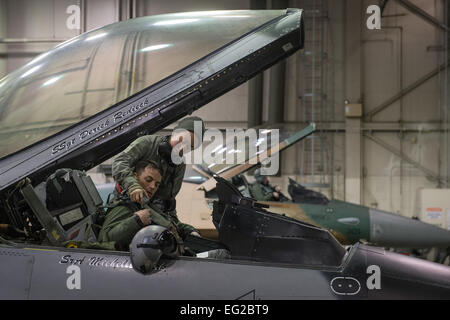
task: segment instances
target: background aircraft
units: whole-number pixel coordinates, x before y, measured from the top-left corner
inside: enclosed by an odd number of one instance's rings
[[[361,240],[380,246],[396,248],[422,248],[439,247],[445,249],[450,246],[450,231],[421,221],[394,214],[388,212],[334,199],[330,200],[320,193],[305,189],[305,188],[291,179],[287,190],[292,200],[288,202],[276,201],[257,201],[270,207],[270,211],[286,215],[311,224],[328,229],[342,244],[353,244]],[[243,173],[256,166],[248,163],[239,165],[235,164],[210,166],[204,165],[194,165],[191,170],[187,172],[182,189],[177,199],[180,216],[184,219],[197,226],[208,236],[215,237],[214,229],[208,219],[211,209],[212,199],[216,198],[214,180],[211,175],[216,174],[223,178],[233,180],[244,195],[251,196],[247,179]],[[283,145],[279,147],[280,152],[295,143],[299,143],[303,131],[293,132],[281,130],[285,139]],[[199,190],[203,190],[204,194],[199,194]],[[311,129],[306,128],[303,133]],[[202,200],[205,204],[201,205]]]

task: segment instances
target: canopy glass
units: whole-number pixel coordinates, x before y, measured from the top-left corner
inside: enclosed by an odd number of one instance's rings
[[[134,19],[112,24],[86,33],[67,41],[40,55],[27,64],[0,80],[0,159],[71,126],[104,110],[165,78],[267,22],[284,14],[286,10],[266,10],[260,11],[240,10],[238,11],[211,11],[168,14]]]

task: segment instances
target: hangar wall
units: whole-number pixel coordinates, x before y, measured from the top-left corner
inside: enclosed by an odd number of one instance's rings
[[[4,38],[7,36],[6,31],[6,16],[5,18],[6,10],[3,9],[6,7],[5,0],[0,0],[0,38]],[[0,54],[1,59],[0,60],[0,77],[2,77],[7,74],[6,65],[6,60],[4,55],[1,55]],[[2,44],[0,44],[0,50],[1,54],[3,54],[6,50],[6,46]]]
[[[409,216],[415,215],[415,198],[421,188],[448,188],[449,174],[449,133],[448,76],[446,70],[441,70],[427,80],[380,111],[376,112],[386,101],[402,92],[444,63],[448,57],[448,43],[445,32],[393,1],[387,1],[383,13],[380,30],[370,30],[366,27],[367,7],[378,2],[371,0],[347,0],[337,1],[315,0],[290,0],[287,6],[305,8],[307,44],[306,49],[289,58],[286,63],[284,102],[284,121],[290,123],[306,123],[314,119],[320,129],[315,137],[288,149],[282,159],[281,176],[272,178],[273,183],[282,183],[286,188],[287,176],[292,177],[333,197]],[[56,0],[0,0],[0,76],[5,75],[60,42],[81,33],[119,20],[137,16],[185,11],[227,9],[248,9],[255,5],[254,1],[177,1]],[[248,84],[244,84],[194,113],[205,119],[208,127],[247,127]],[[447,9],[443,0],[409,0],[415,5],[440,21],[445,21]],[[68,29],[66,24],[70,13],[66,12],[70,5],[79,5],[81,12],[80,29]],[[269,106],[269,70],[264,73],[262,120],[268,121],[269,109],[277,106]],[[345,115],[346,100],[352,104],[362,104],[363,117],[350,118]],[[267,0],[267,8],[280,4],[274,0]]]
[[[328,162],[324,167],[327,172],[321,176],[298,176],[298,181],[313,181],[312,185],[329,184],[333,186],[320,190],[326,193],[332,192],[334,197],[409,216],[416,215],[415,199],[421,188],[448,187],[449,160],[448,155],[448,109],[446,73],[442,70],[379,112],[375,113],[379,106],[408,88],[444,63],[447,53],[446,33],[399,5],[394,1],[388,1],[384,11],[380,30],[369,30],[366,26],[366,21],[369,16],[364,10],[375,1],[328,1],[321,7],[321,1],[297,1],[297,6],[306,8],[313,3],[316,10],[324,8],[327,16],[326,22],[327,54],[328,71],[325,81],[329,83],[324,92],[328,98],[323,111],[333,117],[323,117],[322,127],[329,143],[321,146],[323,156]],[[444,21],[445,8],[442,1],[411,1],[440,21]],[[291,159],[300,164],[296,155],[302,154],[299,146],[294,150],[289,150],[290,155],[284,158],[283,173],[296,174],[300,170]],[[363,117],[357,120],[345,117],[345,99],[350,103],[362,103]],[[301,99],[296,103],[287,104],[285,108],[300,108],[300,113],[303,106]],[[287,101],[296,101],[293,88],[287,94],[292,96]],[[318,163],[321,155],[320,151],[316,157]],[[359,134],[352,134],[356,128]],[[295,118],[299,122],[305,119]],[[290,114],[297,114],[291,109]]]
[[[388,107],[367,120],[374,122],[388,122],[398,124],[398,129],[391,132],[384,131],[367,133],[363,143],[363,150],[364,165],[363,169],[364,189],[363,201],[369,206],[373,203],[385,204],[380,208],[409,216],[414,215],[415,199],[420,188],[448,187],[445,183],[432,180],[424,174],[423,168],[431,171],[437,177],[448,180],[448,160],[443,153],[444,146],[440,140],[440,129],[441,125],[440,84],[438,74],[403,96]],[[382,103],[403,90],[441,64],[443,52],[437,46],[443,47],[443,32],[434,26],[393,2],[387,5],[384,14],[390,16],[382,20],[382,29],[375,33],[363,28],[362,37],[363,62],[361,70],[362,74],[362,91],[364,99],[364,112],[369,113]],[[414,1],[416,5],[442,21],[444,17],[440,1]],[[394,154],[379,143],[378,139],[396,149],[404,158]],[[420,164],[415,166],[409,159]],[[426,130],[427,125],[432,129]],[[369,134],[376,139],[369,138]],[[407,125],[410,129],[406,130]]]

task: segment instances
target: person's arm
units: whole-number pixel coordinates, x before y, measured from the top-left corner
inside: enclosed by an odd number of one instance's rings
[[[199,231],[192,226],[188,224],[183,223],[179,221],[178,222],[176,225],[178,230],[179,230],[180,234],[183,239],[187,237],[187,235],[189,235],[193,233],[198,233],[196,234],[200,235]]]
[[[116,247],[121,250],[128,250],[128,247],[132,240],[134,236],[144,225],[140,220],[139,216],[134,214],[130,209],[124,206],[119,206],[114,208],[107,214],[105,222],[100,232],[99,237],[99,241],[105,242],[106,241],[112,241],[116,242]]]
[[[149,208],[150,216],[152,223],[162,226],[169,229],[172,227],[172,223],[162,215],[153,208],[151,207],[147,207]]]
[[[144,136],[137,139],[133,142],[114,159],[112,166],[112,173],[114,180],[118,182],[122,189],[127,191],[128,194],[137,189],[142,189],[133,174],[133,170],[136,163],[141,159],[145,159],[149,151],[153,149],[156,142],[155,136]]]
[[[172,221],[173,223],[176,227],[180,234],[180,235],[183,239],[187,237],[186,236],[192,233],[196,233],[200,234],[199,231],[192,226],[188,224],[181,222],[178,218],[176,214],[176,213],[175,209],[173,212],[169,213]]]

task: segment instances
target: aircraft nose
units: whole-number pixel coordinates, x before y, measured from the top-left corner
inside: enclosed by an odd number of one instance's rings
[[[412,248],[439,247],[450,247],[450,231],[441,228],[433,225],[416,220],[374,209],[369,209],[370,219],[370,242],[380,246]]]

